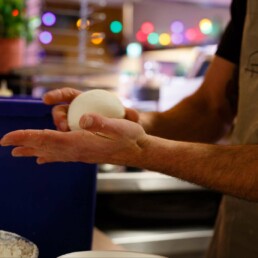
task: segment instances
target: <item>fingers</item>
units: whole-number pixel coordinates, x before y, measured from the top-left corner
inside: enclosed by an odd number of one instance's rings
[[[95,114],[86,114],[81,117],[79,124],[81,128],[97,134],[105,136],[109,138],[115,137],[119,135],[122,133],[119,129],[119,123],[116,122],[119,120],[123,120],[121,119],[112,119]]]
[[[103,140],[96,135],[86,130],[80,130],[72,132],[62,132],[51,130],[33,130],[29,129],[27,130],[21,130],[13,131],[5,135],[1,140],[0,144],[3,146],[14,146],[12,152],[12,156],[17,157],[36,157],[36,162],[40,164],[56,162],[66,162],[71,161],[75,162],[80,161],[86,162],[92,154],[92,149],[96,148],[95,144],[97,140],[99,145],[104,144]]]
[[[53,158],[55,157],[49,158],[51,157],[43,157],[42,158],[41,153],[37,153],[37,152],[34,148],[22,147],[17,147],[13,149],[11,154],[12,154],[13,157],[36,157],[36,163],[39,164],[43,164],[47,163],[56,162],[60,160]]]
[[[139,113],[134,109],[129,108],[125,108],[126,116],[125,114],[125,119],[127,119],[134,122],[138,122],[139,120]]]
[[[36,160],[36,163],[39,165],[51,162],[52,161],[46,161],[48,160],[42,157],[38,157]]]
[[[81,93],[81,91],[71,88],[69,88],[65,87],[67,88],[58,89],[47,92],[43,97],[43,99],[44,103],[49,104],[51,105],[56,104],[63,102],[65,102],[69,103],[77,96]]]
[[[71,88],[61,88],[63,89],[59,89],[53,90],[48,92],[44,95],[43,100],[46,104],[48,104],[52,105],[64,102],[69,103],[76,97],[81,93],[81,91]],[[69,127],[67,121],[67,119],[68,105],[59,105],[54,107],[52,111],[53,120],[56,127],[59,131],[69,131]]]
[[[13,149],[11,154],[12,154],[13,157],[36,157],[36,160],[37,164],[43,164],[47,163],[46,158],[42,157],[39,157],[39,152],[38,154],[34,148],[24,147],[17,147]]]
[[[48,163],[56,162],[60,162],[60,160],[53,159],[44,157],[39,157],[36,159],[36,163],[39,165],[45,164]]]
[[[57,105],[59,106],[54,106],[52,110],[52,115],[54,123],[56,127],[59,131],[69,131],[69,128],[67,120],[68,105]]]
[[[33,147],[35,146],[40,147],[43,149],[47,148],[49,142],[54,143],[62,140],[61,135],[62,133],[57,131],[51,130],[32,130],[28,129],[30,130],[19,130],[13,131],[5,135],[1,140],[1,145],[4,146],[20,146]]]
[[[1,146],[9,146],[14,145],[14,144],[13,143],[15,142],[18,144],[15,144],[16,145],[22,145],[18,143],[22,140],[25,135],[24,134],[24,130],[18,130],[16,131],[14,131],[6,134],[6,136],[5,134],[1,140]]]
[[[24,147],[17,147],[13,149],[11,153],[13,155],[11,156],[18,157],[29,157],[36,156],[36,153],[34,148]]]

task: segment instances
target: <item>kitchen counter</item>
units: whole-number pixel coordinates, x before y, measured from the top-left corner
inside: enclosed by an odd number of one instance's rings
[[[97,189],[98,193],[133,192],[148,192],[152,191],[157,192],[163,191],[198,190],[203,190],[204,188],[194,184],[189,183],[185,181],[180,180],[174,177],[168,176],[157,172],[149,171],[144,171],[142,172],[118,172],[102,173],[98,173],[97,178]]]
[[[164,255],[170,258],[197,258],[202,257],[207,249],[213,234],[213,226],[219,202],[221,197],[220,194],[194,184],[190,183],[153,171],[143,171],[125,172],[115,168],[109,172],[99,172],[97,175],[97,192],[96,227],[101,228],[102,232],[107,238],[108,248],[125,248],[126,250]],[[101,244],[100,248],[104,248]]]
[[[207,249],[214,230],[208,229],[185,230],[179,231],[165,230],[161,231],[157,230],[143,231],[135,231],[131,230],[121,231],[110,231],[106,233],[103,232],[97,228],[94,228],[93,243],[92,250],[124,250],[140,252],[167,255],[165,256],[171,257],[171,255],[176,258],[179,253],[184,257],[189,257],[182,254],[188,253],[194,256],[190,257],[193,258],[200,256],[201,257],[204,250]]]

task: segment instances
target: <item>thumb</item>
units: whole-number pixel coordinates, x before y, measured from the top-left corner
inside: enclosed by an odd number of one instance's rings
[[[125,118],[131,121],[138,123],[139,119],[139,114],[135,109],[129,108],[126,107],[125,109],[126,113]]]
[[[122,120],[120,119],[115,119],[109,118],[96,114],[84,114],[80,119],[80,120],[79,124],[81,128],[91,132],[96,133],[107,136],[108,137],[112,137],[116,135],[116,137],[119,131],[118,128],[117,120]]]

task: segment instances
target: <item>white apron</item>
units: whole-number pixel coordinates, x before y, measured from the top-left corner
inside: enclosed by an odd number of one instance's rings
[[[236,124],[233,134],[232,139],[233,144],[241,144],[258,143],[258,0],[247,0],[247,15],[244,28],[241,57],[240,82],[239,96],[238,113]],[[258,258],[258,203],[250,202],[227,196],[225,196],[222,201],[216,224],[214,237],[208,253],[207,257],[212,258]],[[245,175],[248,176],[248,170]],[[258,174],[258,166],[257,171]]]

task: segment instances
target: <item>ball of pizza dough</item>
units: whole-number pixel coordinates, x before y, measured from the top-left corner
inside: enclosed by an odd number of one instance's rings
[[[71,130],[81,130],[79,123],[80,119],[84,113],[96,113],[106,117],[113,118],[124,118],[125,114],[125,110],[123,105],[119,99],[116,95],[108,91],[99,89],[93,89],[95,90],[90,90],[80,94],[70,103],[68,110],[68,125]]]

